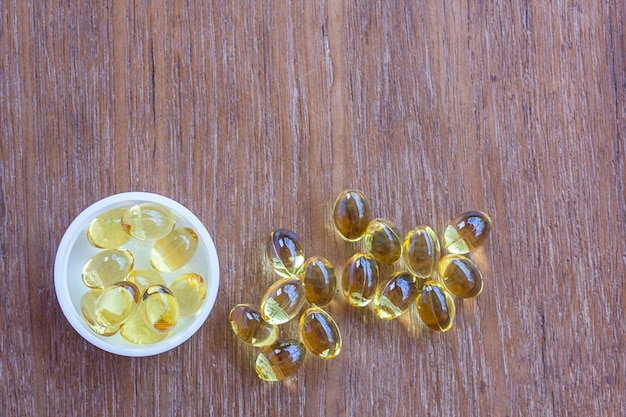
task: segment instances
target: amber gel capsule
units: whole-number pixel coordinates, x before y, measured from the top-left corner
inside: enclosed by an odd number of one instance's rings
[[[337,283],[334,269],[331,263],[325,258],[315,256],[308,259],[304,265],[300,277],[305,286],[306,294],[306,299],[309,304],[321,307],[328,305],[332,300],[336,291]]]
[[[180,314],[181,317],[188,317],[194,315],[201,308],[206,296],[206,284],[202,276],[196,273],[186,273],[175,279],[169,286],[170,289],[178,301]]]
[[[306,302],[306,297],[304,285],[298,278],[282,278],[277,281],[268,288],[261,300],[260,311],[264,320],[271,324],[277,325],[285,323],[295,317],[300,311]]]
[[[439,241],[434,231],[428,226],[418,226],[407,233],[403,246],[404,259],[406,267],[415,275],[420,278],[428,278],[432,276],[437,267],[441,252]]]
[[[108,249],[100,252],[91,258],[84,267],[82,271],[82,281],[88,287],[96,289],[102,289],[116,282],[122,281],[131,270],[134,264],[134,258],[131,252],[125,249]]]
[[[479,270],[473,261],[465,256],[453,254],[450,254],[443,257],[438,264],[438,269],[439,275],[445,286],[452,294],[461,298],[472,298],[477,296],[482,292],[483,286],[482,276]]]
[[[426,326],[433,330],[444,332],[450,329],[454,323],[455,309],[454,300],[448,291],[440,284],[435,281],[427,281],[421,290],[417,298],[416,303],[419,316]]]
[[[322,359],[331,359],[337,356],[340,352],[342,345],[341,334],[334,319],[325,311],[317,307],[309,307],[302,315],[300,319],[299,328],[300,339],[309,352]]]
[[[303,365],[306,354],[306,349],[304,345],[297,340],[287,340],[283,341],[278,341],[264,348],[257,358],[255,368],[257,374],[262,380],[269,381],[277,381],[282,380],[294,374]]]
[[[361,253],[355,253],[348,261],[342,275],[342,293],[350,305],[357,307],[363,307],[370,303],[374,297],[379,278],[379,271],[378,266],[372,255]]]
[[[116,333],[119,329],[119,325],[104,326],[98,323],[95,316],[96,305],[96,301],[102,290],[96,289],[92,289],[85,293],[81,299],[81,310],[86,321],[90,329],[97,334],[104,336],[110,336]]]
[[[278,327],[267,322],[263,319],[258,308],[248,304],[239,304],[232,308],[229,314],[229,320],[234,333],[244,342],[256,347],[260,347],[270,345],[276,341],[278,336]]]
[[[460,215],[450,224],[445,228],[443,241],[445,249],[450,253],[459,254],[466,254],[478,247],[486,240],[491,230],[492,222],[490,218],[486,213],[479,211],[470,211]]]
[[[173,330],[179,319],[179,309],[178,302],[169,289],[161,285],[151,285],[145,289],[139,307],[145,321],[150,328],[157,332],[163,333],[167,333]]]
[[[115,208],[107,211],[97,216],[90,224],[87,231],[87,238],[90,244],[95,247],[108,249],[118,247],[127,242],[131,237],[124,229],[121,224],[122,216],[127,210],[123,208]]]
[[[374,305],[376,314],[382,319],[387,320],[395,319],[408,309],[417,298],[418,292],[417,278],[409,272],[402,271],[393,274],[386,283],[377,289],[374,299]]]
[[[122,281],[108,287],[101,292],[96,300],[94,314],[95,320],[99,325],[107,327],[115,326],[119,326],[125,322],[136,310],[140,295],[138,289],[133,283]]]
[[[132,343],[143,345],[147,345],[159,342],[166,338],[169,333],[164,333],[155,331],[154,328],[147,324],[141,311],[137,310],[120,328],[120,333],[123,338]]]
[[[163,277],[157,272],[153,270],[149,269],[133,269],[125,278],[126,281],[131,282],[136,285],[141,293],[145,290],[148,286],[157,284],[159,285],[166,286],[167,284]]]
[[[276,229],[270,235],[267,244],[267,256],[273,269],[280,275],[284,277],[296,276],[299,272],[305,260],[303,247],[299,238],[294,232],[286,229]]]
[[[139,240],[156,240],[164,237],[172,231],[177,220],[171,210],[164,206],[154,203],[142,203],[129,208],[122,217],[122,227],[133,237]]]
[[[199,240],[197,235],[193,229],[185,227],[174,229],[166,236],[156,241],[152,249],[150,257],[150,263],[155,270],[162,272],[169,272],[177,270],[189,262],[194,255],[197,249]]]
[[[370,214],[369,203],[361,191],[360,190],[346,190],[339,194],[334,204],[333,211],[333,219],[336,230],[343,239],[349,241],[357,241],[363,236],[370,220]]]
[[[383,219],[373,219],[368,225],[364,235],[365,246],[368,252],[379,262],[385,264],[391,264],[397,261],[402,254],[402,247],[403,241],[394,225],[389,220]]]

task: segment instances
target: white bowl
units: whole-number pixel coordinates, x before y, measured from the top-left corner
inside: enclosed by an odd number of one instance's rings
[[[189,339],[203,324],[213,308],[219,287],[219,264],[215,245],[207,230],[197,217],[180,203],[160,195],[142,192],[128,192],[107,197],[93,204],[78,215],[68,228],[60,243],[55,260],[55,287],[58,300],[65,316],[74,329],[85,339],[92,344],[108,352],[120,355],[134,357],[156,355],[172,349]],[[176,227],[189,226],[197,233],[199,240],[198,249],[190,262],[175,272],[162,274],[168,283],[182,273],[195,272],[199,274],[205,279],[207,290],[204,302],[197,314],[191,317],[180,319],[174,330],[166,339],[151,345],[137,345],[123,339],[119,333],[109,337],[100,336],[92,331],[83,317],[80,305],[83,294],[89,290],[82,281],[81,272],[87,261],[101,250],[90,245],[87,240],[86,231],[92,220],[101,213],[114,208],[128,208],[135,204],[144,202],[158,203],[169,208],[176,216]],[[148,254],[144,257],[136,256],[134,268],[149,268]],[[125,246],[132,251],[134,245],[146,245],[132,238]]]

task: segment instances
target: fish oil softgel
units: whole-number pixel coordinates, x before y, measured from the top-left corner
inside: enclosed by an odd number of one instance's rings
[[[102,290],[98,289],[92,289],[85,293],[81,299],[81,310],[91,330],[102,336],[110,336],[116,333],[119,329],[119,325],[101,325],[96,319],[95,310],[96,312],[96,301]]]
[[[486,213],[479,211],[469,211],[460,215],[450,224],[445,228],[443,240],[444,246],[447,252],[457,254],[465,254],[470,252],[482,244],[488,236],[491,230],[492,222],[490,218]]]
[[[125,280],[132,283],[136,285],[142,294],[146,288],[151,285],[159,285],[166,286],[167,284],[163,277],[157,272],[153,270],[147,269],[134,269],[126,276]]]
[[[166,287],[161,285],[151,285],[144,290],[139,308],[140,308],[144,319],[148,327],[160,333],[167,333],[171,331],[177,323],[179,318],[179,308],[177,299],[173,295],[171,291]]]
[[[176,219],[171,210],[164,206],[154,203],[140,203],[128,209],[122,217],[122,226],[126,232],[136,239],[141,240],[155,240],[160,239],[168,235],[173,229],[176,223]]]
[[[379,278],[379,270],[376,261],[372,255],[361,253],[357,253],[348,260],[342,275],[341,285],[342,293],[350,305],[357,307],[363,307],[370,303],[374,297]]]
[[[278,337],[278,327],[265,321],[262,317],[259,309],[249,304],[239,304],[232,308],[229,314],[229,320],[234,333],[244,342],[254,346],[260,347],[270,345],[276,341]]]
[[[367,251],[375,258],[377,262],[384,264],[392,264],[398,260],[402,254],[402,247],[403,243],[398,231],[390,221],[385,219],[378,218],[372,220],[367,227],[364,236],[364,241]]]
[[[437,282],[432,280],[426,282],[422,288],[417,298],[416,303],[419,316],[423,323],[429,328],[436,331],[445,332],[451,328],[453,324],[455,315],[455,306],[453,298],[445,288]]]
[[[369,203],[361,191],[355,190],[345,190],[336,198],[333,208],[333,219],[335,228],[341,237],[347,241],[357,241],[362,237],[370,221],[370,214]]]
[[[299,238],[294,232],[286,229],[276,229],[270,235],[267,244],[267,256],[271,265],[275,272],[284,277],[288,277],[297,276],[305,260],[303,247]]]
[[[151,251],[150,262],[154,269],[161,272],[169,272],[174,271],[180,268],[190,261],[197,249],[199,241],[197,235],[193,229],[186,227],[174,229],[166,236],[156,241]]]
[[[303,283],[297,278],[282,278],[277,281],[268,288],[261,300],[260,308],[261,314],[264,320],[271,324],[277,325],[285,323],[289,321],[299,313],[306,302],[306,295]]]
[[[147,323],[141,311],[137,310],[120,328],[120,335],[126,340],[134,344],[145,345],[153,344],[163,340],[168,337],[168,333],[159,332],[155,330],[151,325]]]
[[[394,274],[386,281],[384,285],[380,286],[375,293],[374,302],[375,313],[383,320],[391,320],[396,318],[409,308],[416,300],[418,293],[418,285],[416,277],[409,272],[401,271]]]
[[[452,254],[442,257],[438,265],[438,269],[439,275],[444,285],[450,293],[461,298],[472,298],[477,296],[482,292],[483,286],[482,275],[473,261],[465,256]]]
[[[179,302],[180,317],[188,317],[197,313],[201,307],[206,296],[206,285],[202,276],[196,273],[186,273],[175,279],[169,286],[169,287],[173,294]]]
[[[87,238],[90,244],[97,248],[110,249],[118,247],[126,243],[131,237],[122,226],[122,217],[127,209],[120,208],[116,208],[107,211],[97,216],[90,224],[87,230]]]
[[[299,331],[300,339],[308,351],[318,357],[324,359],[331,359],[337,356],[340,352],[342,345],[341,334],[334,319],[327,313],[318,307],[310,307],[302,314],[299,324]]]
[[[120,326],[136,311],[139,300],[140,294],[138,289],[133,283],[123,281],[114,284],[103,290],[98,296],[95,301],[94,317],[98,325],[108,327]]]
[[[257,374],[262,380],[269,381],[277,381],[282,380],[294,374],[303,365],[306,354],[306,348],[299,340],[285,340],[283,341],[278,341],[269,346],[265,347],[257,357],[255,368]]]
[[[331,263],[326,259],[318,256],[314,256],[305,261],[300,277],[304,285],[306,293],[306,300],[309,304],[323,307],[329,304],[332,300],[336,291],[336,278],[334,269]]]
[[[408,270],[419,278],[430,278],[436,270],[441,253],[439,240],[433,229],[428,226],[418,226],[408,232],[405,238],[403,246],[403,251],[405,264]]]
[[[87,287],[96,289],[97,288],[102,289],[118,281],[122,281],[131,270],[134,264],[134,258],[131,252],[125,249],[109,249],[100,252],[91,258],[84,267],[82,271],[82,281]]]

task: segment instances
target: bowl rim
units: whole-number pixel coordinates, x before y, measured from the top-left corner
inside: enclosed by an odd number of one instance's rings
[[[170,350],[178,346],[195,334],[207,319],[214,306],[219,287],[220,275],[219,262],[215,245],[206,228],[196,215],[177,201],[158,194],[146,192],[124,192],[106,197],[93,203],[76,216],[65,232],[59,244],[55,260],[54,273],[55,292],[63,314],[71,325],[85,340],[99,348],[113,354],[132,357],[142,357],[156,355]],[[83,323],[79,313],[74,306],[71,298],[68,284],[67,273],[70,256],[78,237],[85,232],[88,225],[97,215],[124,202],[130,203],[151,202],[161,204],[173,210],[177,215],[181,216],[190,224],[206,248],[208,267],[208,274],[206,298],[201,309],[184,330],[174,335],[152,345],[122,346],[105,339],[89,330]]]

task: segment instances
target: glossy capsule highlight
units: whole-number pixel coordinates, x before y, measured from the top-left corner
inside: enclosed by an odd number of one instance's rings
[[[370,303],[374,297],[379,278],[379,269],[375,259],[372,255],[363,253],[355,253],[348,261],[343,271],[341,283],[342,294],[349,304],[356,307],[363,307]]]
[[[438,265],[438,273],[444,285],[450,293],[461,298],[472,298],[477,296],[482,292],[483,286],[483,281],[481,273],[475,263],[470,259],[462,255],[450,254],[442,257]]]
[[[106,288],[100,293],[95,302],[94,317],[98,325],[106,327],[119,327],[136,311],[140,295],[139,289],[134,284],[125,281],[121,281]]]
[[[169,288],[178,301],[180,317],[188,317],[197,313],[201,308],[206,297],[206,284],[202,276],[196,273],[186,273],[176,278],[169,286]]]
[[[479,211],[469,211],[460,215],[451,223],[445,228],[443,240],[444,246],[448,253],[461,254],[465,254],[470,252],[482,245],[489,235],[492,226],[492,222],[490,218],[486,213]]]
[[[140,203],[129,208],[122,217],[122,226],[127,233],[139,240],[155,240],[163,238],[172,231],[176,223],[176,218],[172,211],[166,207],[156,203]]]
[[[328,305],[332,300],[336,292],[337,282],[334,268],[328,260],[322,257],[314,256],[305,261],[300,277],[304,285],[306,293],[306,300],[309,304],[321,307]]]
[[[357,241],[362,237],[370,221],[370,210],[368,201],[362,192],[358,190],[350,189],[340,193],[334,203],[333,210],[333,218],[335,229],[344,240],[349,241]]]
[[[430,278],[436,270],[441,254],[441,250],[439,240],[433,229],[428,226],[418,226],[408,232],[403,243],[403,251],[405,264],[408,270],[420,278]]]
[[[262,316],[259,309],[249,304],[239,304],[232,308],[229,314],[229,319],[232,329],[236,336],[244,342],[253,346],[260,347],[270,345],[276,341],[278,337],[278,327],[265,321]]]
[[[196,252],[198,246],[199,240],[197,235],[193,229],[185,227],[176,228],[164,237],[155,242],[150,255],[150,262],[153,268],[160,272],[169,272],[174,271],[182,267],[190,261]]]
[[[403,241],[393,223],[388,220],[378,218],[372,220],[367,227],[364,236],[364,241],[366,249],[379,263],[386,264],[392,264],[398,260],[402,254],[402,249]]]
[[[161,333],[167,333],[173,330],[179,319],[179,308],[178,301],[167,287],[160,285],[151,285],[144,290],[139,307],[144,320],[151,330]]]
[[[435,281],[427,281],[421,289],[416,301],[419,316],[423,323],[429,328],[436,331],[444,332],[450,329],[453,325],[455,314],[455,308],[454,301],[451,295],[442,285]]]
[[[325,311],[317,307],[310,307],[302,314],[299,324],[299,331],[300,339],[305,346],[308,352],[322,359],[331,359],[337,356],[340,352],[342,345],[341,334],[337,325],[333,318]]]
[[[119,247],[131,239],[131,236],[126,232],[122,226],[122,216],[127,210],[123,208],[117,208],[106,211],[94,218],[87,229],[87,239],[92,246],[99,248],[109,249]]]
[[[297,276],[305,260],[303,247],[299,238],[294,232],[286,229],[276,229],[270,235],[267,242],[267,257],[273,269],[280,275],[284,277],[288,277]]]
[[[382,286],[378,287],[374,299],[374,305],[375,313],[382,319],[387,320],[391,320],[396,318],[409,308],[415,301],[419,292],[417,278],[409,272],[401,271],[393,274]]]
[[[306,302],[306,292],[303,283],[297,278],[282,278],[277,281],[268,288],[261,300],[260,308],[261,314],[264,320],[271,324],[277,325],[285,323],[292,319],[299,313]]]
[[[122,281],[132,269],[134,265],[134,258],[131,252],[125,249],[106,249],[91,257],[82,270],[82,281],[87,287],[95,289],[102,289],[116,282]]]
[[[145,289],[149,286],[153,285],[157,285],[166,286],[167,284],[164,278],[157,272],[151,269],[133,269],[125,278],[125,280],[132,283],[136,285],[140,292],[143,293]]]
[[[282,380],[292,375],[299,370],[303,363],[306,355],[306,348],[300,341],[296,340],[275,341],[272,345],[265,347],[257,357],[255,365],[256,372],[260,379],[267,381],[277,381]]]

